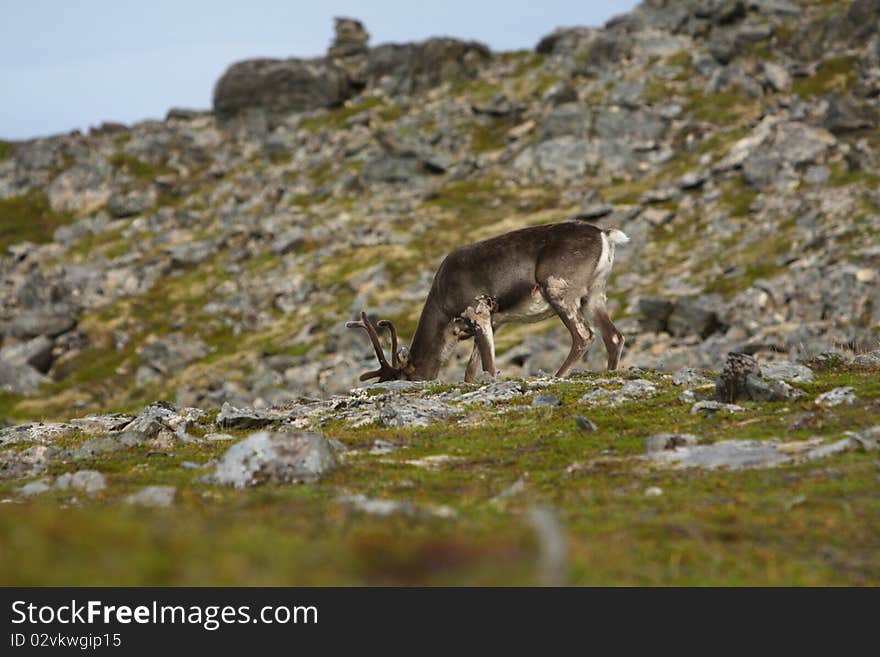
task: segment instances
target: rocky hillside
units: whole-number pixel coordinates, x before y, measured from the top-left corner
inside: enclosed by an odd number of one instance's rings
[[[365,27],[350,18],[337,21],[336,37],[324,59],[250,60],[233,65],[216,84],[213,112],[171,110],[166,119],[127,126],[106,123],[89,131],[0,145],[1,415],[11,419],[67,417],[71,411],[132,410],[158,397],[209,410],[224,402],[262,406],[346,391],[372,358],[364,337],[343,327],[360,309],[395,320],[406,338],[412,331],[436,265],[451,247],[517,227],[573,217],[623,229],[634,241],[619,252],[608,306],[628,339],[622,366],[718,368],[730,349],[758,355],[759,360],[808,356],[834,348],[848,355],[877,348],[880,327],[880,197],[878,193],[880,49],[876,1],[653,0],[599,28],[565,28],[540,38],[533,51],[493,53],[482,44],[446,39],[371,47]],[[566,353],[568,337],[558,320],[503,330],[497,341],[504,375],[530,375],[555,369]],[[464,351],[444,370],[444,380],[461,379]],[[604,360],[599,343],[583,367],[597,369]]]
[[[216,85],[213,111],[171,110],[166,119],[14,143],[0,142],[0,421],[0,583],[35,584],[560,584],[878,584],[877,470],[880,337],[880,7],[875,0],[650,0],[601,28],[564,28],[540,38],[532,51],[494,53],[480,44],[445,38],[372,47],[364,25],[340,18],[326,58],[245,61],[231,66]],[[607,306],[627,339],[621,373],[605,374],[601,340],[569,380],[548,379],[567,353],[570,338],[558,320],[503,328],[497,339],[501,379],[461,384],[469,345],[462,345],[438,382],[355,386],[374,358],[362,333],[344,328],[364,308],[411,336],[437,264],[455,246],[522,226],[574,218],[623,229],[632,239],[617,255]]]

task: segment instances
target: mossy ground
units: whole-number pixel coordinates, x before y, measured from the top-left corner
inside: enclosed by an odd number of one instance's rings
[[[807,464],[741,471],[712,471],[654,468],[637,459],[645,436],[658,431],[694,432],[713,442],[724,438],[800,440],[818,436],[831,440],[879,422],[880,388],[876,370],[844,368],[819,371],[803,402],[747,404],[744,413],[706,418],[691,414],[666,376],[643,373],[661,388],[656,397],[615,407],[586,408],[577,401],[603,375],[588,375],[556,383],[539,392],[553,393],[563,402],[556,408],[531,408],[531,394],[504,404],[505,414],[473,406],[453,420],[414,429],[356,428],[334,419],[323,427],[325,436],[342,441],[352,451],[337,470],[315,484],[265,486],[244,492],[195,482],[207,470],[184,468],[184,461],[202,463],[223,453],[230,443],[183,444],[173,449],[133,448],[106,459],[54,465],[49,475],[91,467],[106,474],[110,487],[94,499],[54,491],[27,502],[13,493],[22,481],[0,483],[0,497],[11,500],[0,514],[0,584],[127,585],[536,584],[539,545],[524,513],[535,504],[556,508],[569,541],[568,582],[589,585],[875,585],[880,582],[880,474],[877,453],[854,452]],[[452,508],[454,519],[426,515],[378,517],[355,512],[336,498],[345,493]],[[178,486],[175,506],[166,510],[131,509],[119,501],[125,495],[148,483]],[[856,405],[819,410],[812,401],[815,395],[838,385],[852,385],[860,399]],[[435,470],[418,467],[405,462],[440,453],[454,458]],[[380,437],[401,447],[387,456],[370,455],[367,448]],[[579,431],[571,416],[588,415],[599,427],[595,433]],[[495,503],[495,496],[521,478],[526,491]],[[652,485],[663,489],[658,497],[644,495]],[[75,444],[88,437],[80,434],[64,440]]]
[[[12,244],[28,241],[38,243],[50,241],[57,228],[68,223],[72,220],[72,216],[66,213],[55,212],[51,208],[47,197],[43,192],[34,191],[23,195],[0,199],[0,251],[5,251],[6,247]]]

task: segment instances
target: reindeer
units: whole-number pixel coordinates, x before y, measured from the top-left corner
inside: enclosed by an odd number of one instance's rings
[[[381,382],[396,380],[434,380],[458,340],[474,338],[474,347],[466,368],[465,382],[476,381],[479,366],[491,376],[496,376],[494,337],[499,326],[509,323],[532,323],[557,314],[571,334],[571,350],[555,376],[562,377],[593,343],[595,327],[600,331],[606,348],[608,370],[617,369],[625,338],[613,324],[606,310],[606,281],[612,269],[615,246],[627,243],[630,239],[618,229],[601,229],[580,219],[519,229],[456,249],[444,259],[435,275],[410,347],[398,349],[397,331],[390,320],[381,320],[375,326],[363,311],[359,321],[348,322],[346,327],[365,329],[381,366],[360,376],[362,382],[376,377]],[[392,364],[387,362],[376,328],[390,330]]]

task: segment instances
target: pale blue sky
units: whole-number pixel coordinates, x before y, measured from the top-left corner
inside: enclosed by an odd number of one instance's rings
[[[510,0],[488,2],[452,0],[422,4],[400,0],[298,2],[291,0],[41,0],[0,0],[0,138],[19,139],[81,129],[107,121],[130,123],[147,118],[162,118],[170,107],[210,108],[213,84],[231,62],[258,56],[282,57],[323,55],[332,37],[332,17],[340,15],[361,18],[371,35],[371,44],[421,40],[435,35],[482,40],[494,50],[533,48],[541,36],[560,26],[601,25],[610,17],[628,11],[637,4],[636,0],[605,0],[601,2],[576,2],[560,0]]]

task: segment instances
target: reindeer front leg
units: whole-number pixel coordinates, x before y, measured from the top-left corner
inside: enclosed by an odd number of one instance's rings
[[[491,317],[492,312],[498,308],[494,300],[489,297],[481,296],[474,301],[461,315],[473,331],[474,341],[474,349],[469,360],[465,375],[465,381],[471,382],[476,380],[477,357],[478,353],[484,370],[494,377],[496,373],[495,362],[494,331],[492,326]]]

